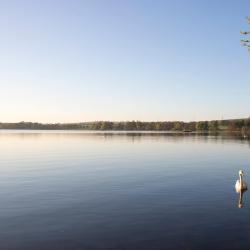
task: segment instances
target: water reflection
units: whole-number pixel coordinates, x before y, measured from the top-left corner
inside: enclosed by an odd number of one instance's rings
[[[250,166],[250,156],[249,152],[250,140],[221,134],[217,135],[160,133],[106,132],[57,131],[0,131],[0,233],[0,249],[54,249],[134,249],[138,250],[153,249],[169,249],[173,250],[188,249],[250,249],[249,234],[241,232],[248,232],[250,223],[250,207],[242,191],[232,207],[232,186],[238,166]],[[246,175],[246,182],[250,183],[250,176]],[[237,207],[242,208],[244,204],[244,209],[239,212]],[[246,167],[246,173],[250,172]]]

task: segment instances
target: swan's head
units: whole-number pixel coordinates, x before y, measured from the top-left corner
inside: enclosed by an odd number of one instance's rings
[[[240,176],[244,176],[244,174],[243,170],[240,170],[239,173]]]

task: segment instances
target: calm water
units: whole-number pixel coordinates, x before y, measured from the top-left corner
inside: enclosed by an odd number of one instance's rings
[[[224,136],[207,136],[191,135],[187,136],[168,134],[113,134],[68,132],[16,131],[0,131],[0,249],[82,249],[86,250],[103,249],[244,249],[250,249],[250,190],[243,194],[243,208],[238,208],[239,195],[235,193],[234,186],[239,169],[244,169],[246,173],[245,179],[250,186],[250,141]]]

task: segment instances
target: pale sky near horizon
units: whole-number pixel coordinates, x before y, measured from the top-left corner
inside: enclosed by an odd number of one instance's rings
[[[250,55],[240,44],[241,35],[239,31],[249,29],[245,17],[250,15],[250,0],[237,1],[233,0],[153,0],[75,0],[71,1],[61,0],[1,0],[0,5],[0,122],[36,121],[41,122],[74,122],[100,120],[170,120],[205,120],[249,117],[250,113],[250,83],[249,79]]]

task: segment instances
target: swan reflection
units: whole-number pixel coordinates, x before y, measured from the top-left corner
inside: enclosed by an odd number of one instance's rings
[[[239,193],[238,207],[238,208],[242,208],[243,206],[243,195],[246,190],[241,190]]]

